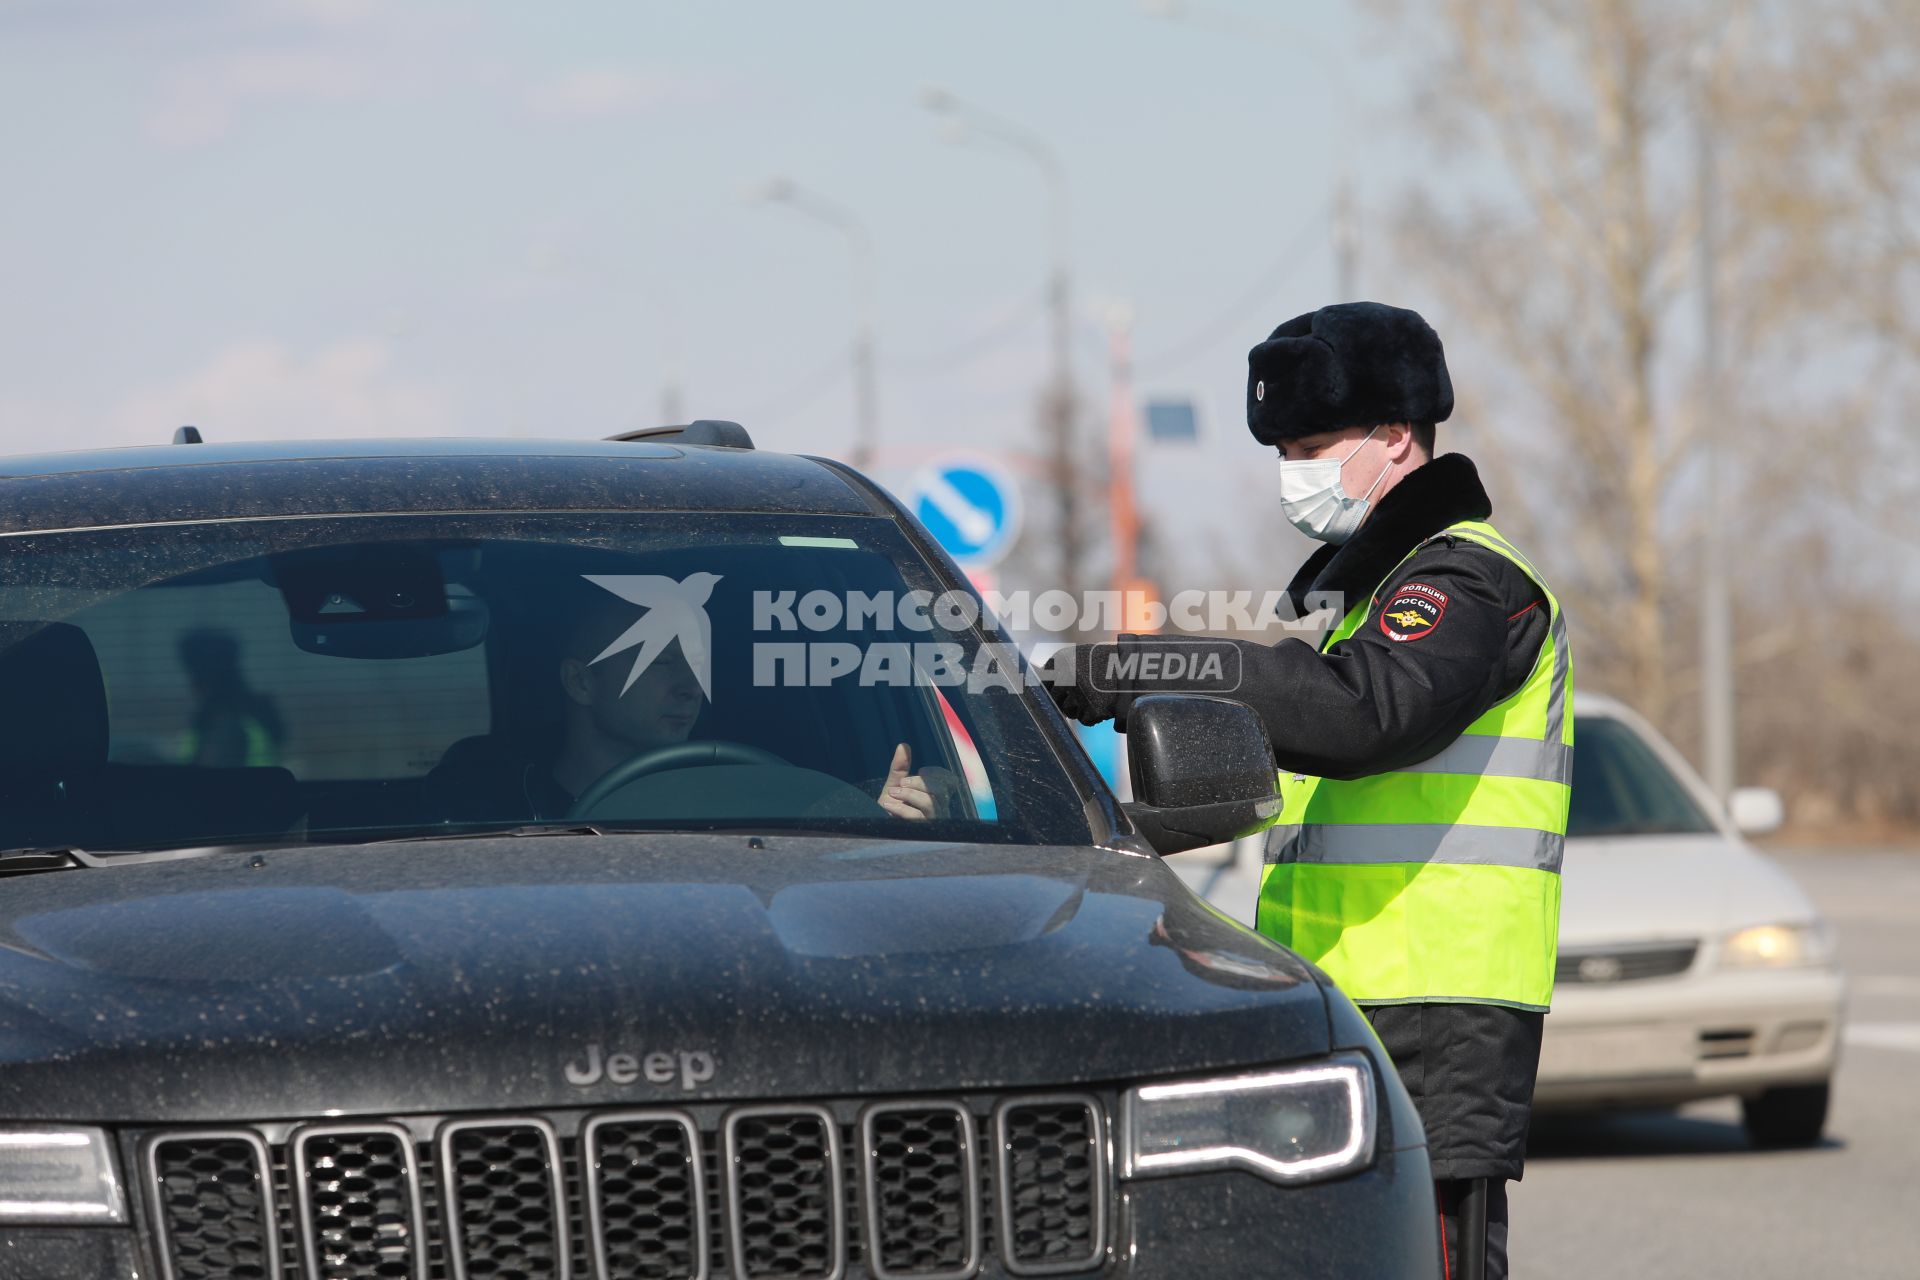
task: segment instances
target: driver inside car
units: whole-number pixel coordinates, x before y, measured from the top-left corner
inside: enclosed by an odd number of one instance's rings
[[[630,612],[620,605],[595,605],[582,610],[566,633],[558,665],[556,692],[561,695],[561,741],[551,759],[513,761],[509,776],[503,776],[480,739],[454,745],[426,780],[430,807],[445,816],[463,816],[477,796],[496,806],[503,801],[533,820],[564,819],[593,783],[629,760],[688,740],[706,704],[700,683],[677,638],[658,651],[636,675],[633,648],[608,651],[611,644],[632,621]],[[896,744],[874,797],[881,811],[908,821],[936,817],[937,803],[925,777],[913,772],[909,745]]]
[[[688,740],[705,703],[701,686],[677,639],[669,644],[627,685],[632,664],[623,651],[595,661],[592,656],[603,651],[592,618],[574,631],[560,664],[559,679],[565,696],[563,745],[551,768],[551,782],[571,800],[611,769],[640,754]],[[883,811],[906,820],[920,820],[935,816],[935,801],[924,779],[911,771],[910,747],[905,742],[895,745],[877,801]]]

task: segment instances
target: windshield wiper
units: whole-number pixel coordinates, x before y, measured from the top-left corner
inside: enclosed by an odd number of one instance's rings
[[[237,843],[200,846],[185,846],[153,851],[120,851],[128,861],[188,858],[224,853],[268,853],[323,848],[361,847],[403,843],[517,836],[577,835],[606,835],[606,831],[588,824],[557,822],[549,825],[535,824],[428,831],[405,835],[355,839],[347,832],[329,833],[323,831],[307,839],[262,843]]]
[[[27,846],[0,850],[0,878],[117,863],[179,860],[223,853],[249,853],[315,846],[325,841],[270,844],[227,844],[147,850],[109,850],[106,857],[71,846]],[[486,838],[580,835],[600,836],[608,833],[600,827],[582,823],[556,823],[552,824],[531,824],[434,832],[349,843],[380,844]]]
[[[88,865],[78,856],[81,850],[63,846],[25,847],[0,850],[0,877],[69,869]]]
[[[466,839],[484,839],[509,837],[564,836],[603,836],[609,832],[592,824],[573,822],[561,822],[550,824],[521,824],[508,826],[463,828],[458,830],[429,832],[353,843],[372,845]]]

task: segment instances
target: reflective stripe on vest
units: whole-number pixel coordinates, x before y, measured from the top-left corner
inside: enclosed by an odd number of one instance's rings
[[[244,716],[242,723],[246,743],[244,765],[250,767],[271,766],[278,763],[276,747],[272,736],[261,722],[253,716]],[[197,763],[202,743],[202,735],[198,729],[190,728],[180,736],[180,759],[187,764]]]
[[[1394,771],[1347,781],[1281,774],[1281,823],[1270,830],[1258,912],[1258,928],[1319,965],[1359,1003],[1474,1002],[1543,1010],[1550,1004],[1557,939],[1561,869],[1571,781],[1570,652],[1560,606],[1536,569],[1489,524],[1464,521],[1441,532],[1493,550],[1520,568],[1541,589],[1549,612],[1548,634],[1527,680],[1433,757]],[[1357,604],[1323,642],[1323,650],[1354,634],[1372,616],[1373,600]]]

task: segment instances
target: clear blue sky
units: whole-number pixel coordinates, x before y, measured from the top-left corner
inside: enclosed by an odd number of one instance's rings
[[[788,211],[747,204],[742,188],[780,173],[859,213],[875,239],[883,436],[906,453],[957,442],[984,449],[1024,444],[1044,363],[1044,187],[1018,155],[945,141],[917,94],[934,83],[1023,124],[1055,144],[1070,171],[1082,384],[1105,409],[1101,316],[1115,299],[1131,304],[1143,392],[1195,393],[1210,442],[1195,462],[1226,476],[1255,459],[1241,419],[1245,350],[1276,322],[1333,297],[1328,208],[1342,164],[1375,209],[1397,195],[1394,78],[1364,47],[1379,35],[1345,6],[1190,0],[1188,22],[1154,18],[1130,0],[982,0],[964,5],[878,0],[400,4],[361,0],[0,0],[0,421],[0,451],[158,441],[186,420],[221,438],[381,433],[599,435],[657,419],[662,384],[678,375],[693,415],[741,417],[772,448],[842,451],[851,439],[849,266],[840,240]],[[1361,293],[1421,305],[1365,270]],[[1258,492],[1228,481],[1223,518]]]

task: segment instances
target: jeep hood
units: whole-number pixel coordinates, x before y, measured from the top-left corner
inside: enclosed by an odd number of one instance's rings
[[[504,838],[242,852],[12,878],[0,896],[0,1118],[201,1121],[1062,1085],[1250,1064],[1324,1052],[1330,1047],[1325,999],[1309,966],[1203,905],[1156,859],[1106,850],[760,837],[636,834]],[[633,1068],[663,1054],[678,1065],[664,1084]]]

